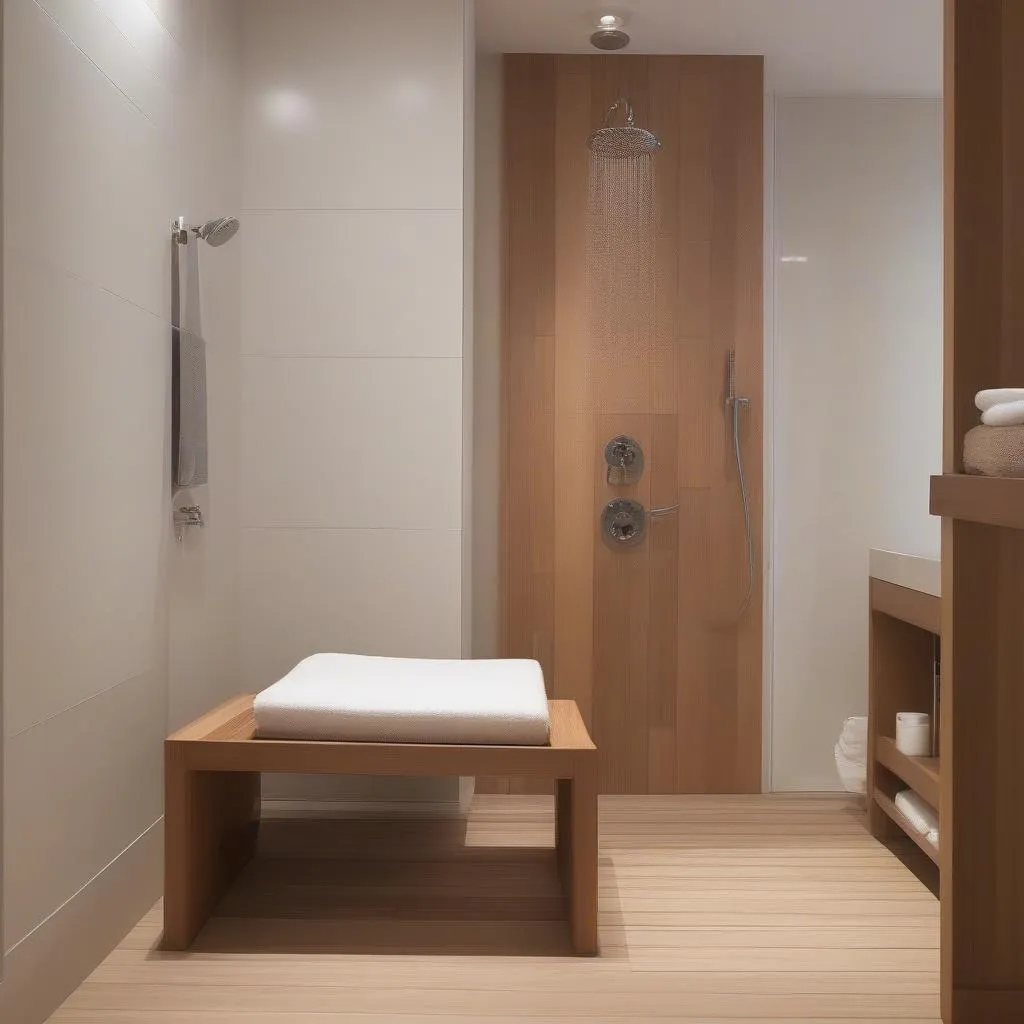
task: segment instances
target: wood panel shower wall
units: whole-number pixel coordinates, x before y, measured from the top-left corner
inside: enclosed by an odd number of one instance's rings
[[[761,784],[761,580],[758,572],[749,606],[740,614],[746,575],[743,521],[724,405],[726,354],[736,349],[740,392],[754,400],[744,417],[743,444],[759,566],[762,496],[762,403],[763,71],[761,58],[507,55],[504,87],[504,219],[502,645],[505,656],[538,658],[553,696],[576,699],[599,746],[603,792],[758,792]],[[587,138],[618,95],[631,99],[640,124],[658,133],[664,146],[656,158],[656,238],[653,327],[640,352],[623,353],[588,336],[586,288]],[[611,551],[599,537],[598,516],[607,499],[634,496],[649,508],[680,503],[680,513],[652,522],[642,547]],[[620,432],[636,437],[645,449],[648,467],[637,487],[611,487],[607,482],[602,452],[606,441]]]

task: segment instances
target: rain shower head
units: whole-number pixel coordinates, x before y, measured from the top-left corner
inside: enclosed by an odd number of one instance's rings
[[[232,238],[239,229],[240,223],[237,218],[228,216],[211,220],[195,230],[197,235],[212,246],[216,247],[224,244]]]
[[[603,127],[593,132],[588,139],[589,148],[594,154],[617,159],[634,158],[652,154],[661,148],[661,142],[653,132],[636,126],[634,112],[628,100],[624,97],[616,100],[609,109],[606,115]],[[611,122],[616,112],[622,106],[626,112],[625,124],[620,126],[612,126]]]
[[[240,223],[237,218],[228,216],[210,220],[200,226],[187,226],[185,220],[182,216],[172,223],[172,238],[177,244],[184,245],[188,243],[190,234],[204,240],[213,247],[221,246],[233,238],[239,229]]]

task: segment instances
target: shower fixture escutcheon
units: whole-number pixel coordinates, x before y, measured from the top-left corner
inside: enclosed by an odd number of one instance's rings
[[[628,498],[617,498],[609,501],[604,507],[601,514],[601,532],[605,541],[613,548],[632,548],[641,544],[646,534],[649,522],[672,514],[679,510],[679,504],[647,510],[641,502]]]
[[[604,450],[604,457],[608,467],[607,480],[610,485],[623,486],[637,483],[642,476],[645,466],[644,453],[638,441],[626,435],[618,435],[608,441]]]

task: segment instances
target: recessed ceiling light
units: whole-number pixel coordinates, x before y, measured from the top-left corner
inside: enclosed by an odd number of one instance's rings
[[[599,18],[599,27],[606,29],[613,29],[621,27],[622,21],[620,18],[613,14],[605,14]]]

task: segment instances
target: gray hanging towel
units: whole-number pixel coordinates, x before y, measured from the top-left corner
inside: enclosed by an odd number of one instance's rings
[[[201,334],[201,321],[197,242],[191,239],[187,245],[174,247],[175,262],[172,301],[172,469],[175,490],[199,486],[208,483],[206,346]]]

